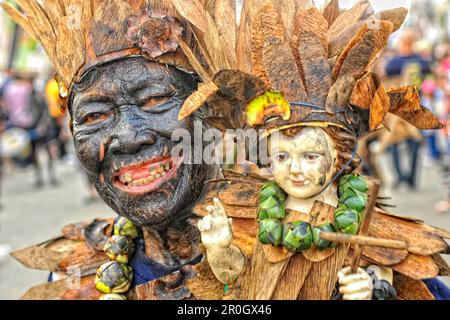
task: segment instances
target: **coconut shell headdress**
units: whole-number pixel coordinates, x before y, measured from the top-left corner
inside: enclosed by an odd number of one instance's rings
[[[220,34],[220,38],[216,39],[222,47],[232,70],[224,70],[225,65],[215,65],[208,72],[202,69],[197,70],[204,80],[197,91],[185,103],[178,118],[182,119],[202,107],[203,119],[219,128],[264,128],[269,132],[297,126],[336,126],[348,131],[358,137],[381,126],[387,113],[392,113],[404,119],[420,129],[433,129],[443,127],[433,114],[421,105],[417,89],[411,86],[390,90],[384,89],[378,76],[371,71],[378,55],[387,44],[390,34],[399,29],[408,13],[404,7],[374,14],[369,1],[360,1],[347,11],[340,12],[338,0],[332,0],[321,13],[309,0],[246,0],[244,5],[239,26],[231,25],[229,31]],[[173,1],[182,16],[192,24],[197,38],[208,36],[208,11],[202,9],[199,1]],[[216,4],[222,1],[209,1]],[[235,38],[234,28],[238,30]],[[193,62],[193,66],[202,64]]]

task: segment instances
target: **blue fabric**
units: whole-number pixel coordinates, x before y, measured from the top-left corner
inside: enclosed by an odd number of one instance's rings
[[[427,279],[423,281],[434,296],[437,300],[450,300],[450,288],[447,287],[444,283],[439,280],[435,278],[431,279]]]
[[[407,65],[412,64],[419,64],[421,68],[422,77],[423,76],[430,72],[429,66],[427,61],[417,54],[413,54],[408,56],[396,56],[391,59],[386,66],[385,69],[387,76],[398,76],[402,74],[403,70]]]
[[[172,273],[180,269],[183,266],[178,266],[170,267],[162,265],[148,258],[145,254],[144,240],[141,238],[137,238],[135,242],[136,248],[135,253],[130,262],[131,267],[133,268],[134,274],[133,280],[132,287],[146,283]],[[198,263],[203,259],[202,254],[184,265],[193,265]]]

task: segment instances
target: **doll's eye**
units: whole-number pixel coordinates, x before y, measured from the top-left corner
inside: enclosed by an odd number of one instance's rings
[[[317,160],[320,156],[320,154],[316,153],[305,153],[305,155],[304,156],[307,161],[313,161]]]
[[[276,153],[274,156],[277,161],[280,162],[284,162],[288,160],[289,159],[289,155],[288,153],[284,153],[280,152],[281,153]]]

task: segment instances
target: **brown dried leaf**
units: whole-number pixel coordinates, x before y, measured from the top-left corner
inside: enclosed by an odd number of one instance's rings
[[[437,277],[439,273],[439,268],[434,262],[432,256],[423,256],[414,254],[410,254],[407,258],[400,263],[392,267],[396,271],[413,279],[418,280],[428,279]]]
[[[58,264],[65,255],[64,253],[56,252],[43,247],[33,246],[32,246],[12,252],[11,254],[15,259],[28,268],[42,270],[46,270],[54,272],[59,270]]]
[[[296,0],[287,0],[283,1],[273,1],[274,6],[275,8],[282,18],[282,19],[284,26],[285,33],[286,39],[290,40],[292,36],[294,27],[295,19],[296,14],[297,10]]]
[[[299,59],[303,73],[305,86],[307,88],[308,102],[321,106],[325,105],[328,93],[332,85],[332,76],[330,67],[328,63],[326,50],[321,41],[314,32],[305,32],[298,35],[299,43],[298,51],[299,53]]]
[[[127,24],[127,19],[132,13],[132,9],[129,4],[121,0],[111,0],[109,1],[102,1],[100,5],[95,9],[94,18],[90,32],[95,53],[98,56],[113,52],[116,52],[131,47],[131,42],[126,38]]]
[[[366,23],[364,27],[358,33],[340,56],[333,70],[333,77],[336,79],[343,74],[351,75],[356,79],[361,78],[364,73],[374,60],[380,51],[386,46],[389,36],[392,33],[393,23],[384,21],[372,20]]]
[[[260,9],[253,25],[252,40],[252,53],[254,73],[263,79],[267,78],[270,82],[273,89],[281,91],[288,100],[304,100],[306,97],[306,90],[300,78],[300,72],[297,65],[289,44],[286,39],[283,24],[280,16],[271,1],[267,1]]]
[[[362,109],[368,109],[372,103],[372,101],[380,86],[381,85],[379,77],[376,74],[369,72],[362,78],[357,81],[354,88],[349,102],[351,105],[356,106]]]
[[[87,222],[82,222],[80,223],[73,223],[65,226],[62,230],[62,234],[64,238],[71,240],[76,240],[80,241],[85,239],[84,234],[84,228],[90,224]]]
[[[236,18],[236,9],[234,1],[226,0],[215,0],[215,11],[214,20],[217,26],[218,36],[223,43],[223,47],[227,52],[227,57],[230,64],[233,68],[237,65],[236,50],[236,35],[237,31]]]
[[[413,85],[390,90],[387,93],[390,98],[390,103],[389,112],[397,116],[410,123],[420,130],[431,129],[442,129],[444,126],[432,112],[420,104],[420,97],[417,89]]]
[[[67,279],[57,281],[48,283],[35,286],[29,289],[25,294],[20,297],[20,300],[61,300],[64,294],[69,288]]]
[[[448,247],[447,243],[443,240],[438,231],[433,228],[428,228],[423,224],[405,220],[382,214],[383,213],[376,212],[375,214],[369,230],[369,236],[397,240],[406,241],[408,245],[408,251],[411,253],[425,256],[447,251]]]
[[[389,97],[386,93],[383,86],[380,86],[377,91],[371,103],[370,108],[370,130],[374,130],[378,128],[383,121],[385,117],[389,110]]]
[[[333,85],[330,90],[327,97],[326,104],[326,109],[328,113],[333,113],[338,110],[346,108],[354,87],[355,85],[355,79],[350,75],[344,75],[337,80]]]
[[[323,13],[323,15],[327,21],[329,26],[331,26],[335,21],[340,14],[339,1],[340,0],[331,0],[327,5],[324,10]]]
[[[266,0],[245,0],[243,4],[238,31],[237,38],[236,50],[237,62],[237,68],[242,71],[249,73],[251,73],[252,69],[252,20],[255,15],[257,11],[260,7]]]
[[[215,94],[216,94],[219,89],[214,82],[204,83],[200,84],[198,90],[191,95],[184,103],[179,113],[178,118],[179,120],[183,120],[196,111],[201,108],[208,99]]]
[[[360,0],[350,9],[345,11],[338,16],[334,22],[330,27],[328,33],[328,38],[332,39],[338,35],[342,32],[358,22],[362,20],[370,14],[373,13],[373,9],[372,9],[369,0]]]
[[[180,39],[178,39],[178,42],[185,56],[187,57],[190,64],[195,71],[201,78],[203,82],[209,82],[211,78],[211,77],[204,67],[199,61],[199,60],[192,51],[190,47],[183,41]]]
[[[76,16],[67,16],[61,18],[58,26],[59,36],[56,42],[56,52],[57,62],[60,67],[59,74],[66,84],[70,84],[85,60],[84,39],[82,32],[78,27],[80,26],[79,22],[75,22]]]
[[[435,300],[434,296],[431,293],[423,281],[417,280],[412,279],[404,275],[398,273],[394,273],[394,281],[393,285],[397,292],[397,298],[400,300]]]
[[[8,2],[2,2],[0,5],[12,19],[28,33],[31,37],[36,38],[37,38],[35,33],[31,26],[29,21],[28,21],[27,17],[20,12]]]
[[[85,276],[80,279],[76,279],[77,286],[75,288],[71,288],[65,292],[61,298],[61,300],[98,300],[102,294],[102,293],[95,289],[95,278],[94,274],[89,276]]]
[[[405,20],[408,13],[408,9],[404,8],[400,7],[402,8],[397,8],[389,10],[382,11],[375,14],[375,17],[380,20],[389,21],[393,23],[393,32],[397,31],[403,24]]]

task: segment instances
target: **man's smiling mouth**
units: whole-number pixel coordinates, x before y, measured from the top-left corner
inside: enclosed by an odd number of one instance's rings
[[[179,158],[175,163],[171,157],[156,157],[142,162],[124,166],[113,175],[113,186],[122,191],[131,195],[135,195],[137,196],[156,191],[163,183],[170,180],[175,177],[177,171],[181,165],[182,161]]]

